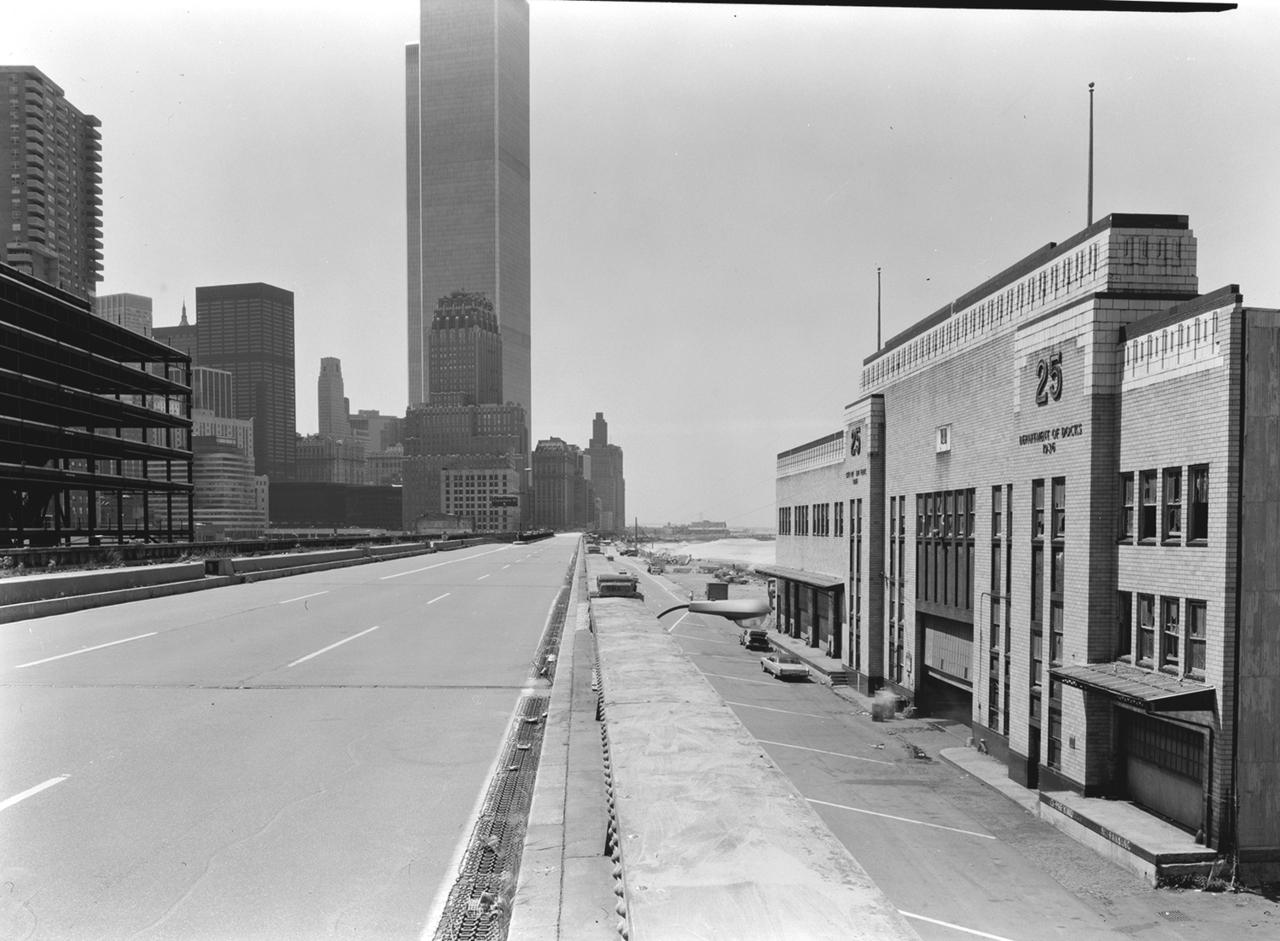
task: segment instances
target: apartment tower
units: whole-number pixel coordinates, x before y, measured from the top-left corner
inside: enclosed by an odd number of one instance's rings
[[[33,66],[0,66],[0,85],[8,120],[0,123],[0,176],[8,187],[8,198],[0,201],[0,261],[79,297],[92,298],[102,274],[101,181],[101,138],[98,118],[81,112],[66,100],[62,89]]]
[[[420,43],[406,48],[408,323],[409,407],[426,403],[431,390],[430,324],[436,302],[458,291],[483,294],[492,304],[499,323],[503,347],[502,386],[506,400],[521,405],[529,422],[530,408],[529,8],[526,0],[422,0]]]

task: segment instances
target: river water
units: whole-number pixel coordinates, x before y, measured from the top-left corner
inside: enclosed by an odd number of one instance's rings
[[[698,560],[730,561],[745,565],[774,564],[776,556],[776,542],[744,538],[727,538],[705,542],[657,542],[644,547],[676,557],[688,556]]]

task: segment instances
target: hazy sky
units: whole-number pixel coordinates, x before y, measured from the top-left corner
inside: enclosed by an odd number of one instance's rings
[[[1200,290],[1240,283],[1247,303],[1280,308],[1280,3],[1243,0],[1235,13],[1129,14],[888,10],[532,0],[533,440],[554,435],[585,446],[597,410],[625,452],[628,514],[650,524],[707,517],[745,526],[773,523],[775,454],[836,429],[843,406],[859,397],[860,362],[875,350],[876,265],[883,267],[884,337],[895,334],[1045,243],[1062,241],[1085,226],[1088,82],[1097,82],[1094,212],[1186,213],[1199,243]],[[103,124],[105,293],[128,291],[153,297],[156,325],[174,324],[197,285],[264,280],[295,292],[299,431],[317,429],[316,381],[321,356],[340,356],[351,407],[403,414],[406,398],[404,45],[417,40],[415,0],[154,0],[47,0],[7,7],[0,24],[0,62],[36,65]]]

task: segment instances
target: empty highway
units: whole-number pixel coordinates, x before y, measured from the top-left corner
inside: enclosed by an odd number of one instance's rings
[[[452,872],[577,542],[573,536],[528,545],[487,545],[0,625],[0,878],[4,902],[0,938],[210,938],[417,937],[425,930]]]

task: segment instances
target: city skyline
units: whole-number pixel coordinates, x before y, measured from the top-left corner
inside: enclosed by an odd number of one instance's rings
[[[862,360],[875,351],[876,267],[883,268],[883,337],[890,337],[1022,257],[1026,246],[1064,240],[1084,228],[1088,82],[1096,82],[1095,217],[1122,211],[1185,213],[1204,244],[1198,266],[1206,289],[1238,279],[1247,303],[1271,306],[1280,298],[1280,278],[1268,260],[1280,230],[1269,158],[1280,138],[1273,99],[1280,68],[1265,46],[1280,22],[1275,8],[1192,15],[1026,13],[563,3],[530,4],[533,258],[533,395],[539,401],[529,439],[578,439],[582,414],[603,409],[627,446],[629,503],[643,521],[722,518],[737,526],[772,522],[775,454],[838,426],[832,403],[855,400]],[[410,0],[367,11],[282,3],[249,19],[247,6],[61,3],[14,12],[0,46],[3,62],[39,67],[79,109],[102,120],[105,257],[99,292],[152,296],[156,326],[172,325],[198,285],[266,280],[297,292],[299,400],[311,401],[315,364],[323,355],[342,358],[351,407],[401,415],[404,401],[404,47],[418,36],[418,4]],[[299,416],[301,433],[316,429],[309,408]],[[332,141],[332,115],[341,115],[344,133]]]

